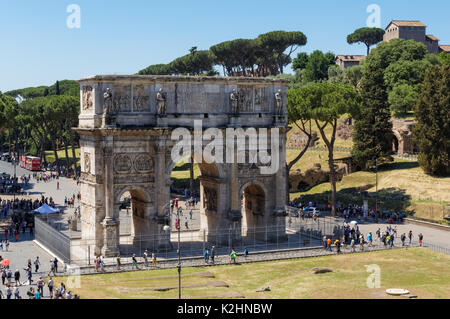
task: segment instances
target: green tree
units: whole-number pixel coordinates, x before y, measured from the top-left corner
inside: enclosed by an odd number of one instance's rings
[[[441,176],[445,176],[450,174],[450,92],[450,65],[443,65],[441,66],[435,66],[428,70],[415,109],[415,114],[417,122],[414,128],[413,134],[420,151],[418,158],[419,164],[426,173]]]
[[[439,54],[439,58],[442,64],[445,64],[450,65],[450,53],[444,52],[444,51]]]
[[[139,71],[138,74],[141,75],[169,75],[173,73],[170,64],[154,64],[156,65],[151,65],[146,68]]]
[[[344,81],[344,72],[338,65],[334,64],[335,65],[330,65],[328,69],[328,82],[331,83],[343,83]]]
[[[365,28],[360,28],[356,30],[351,34],[347,35],[347,41],[349,44],[358,43],[362,43],[366,45],[367,49],[367,55],[369,55],[371,46],[383,41],[383,37],[385,30],[379,28],[375,28],[363,27]]]
[[[386,68],[384,72],[384,76],[385,82],[389,90],[393,88],[394,86],[402,84],[407,84],[411,86],[415,86],[422,83],[424,79],[426,71],[430,66],[431,68],[431,63],[424,59],[418,60],[400,60],[396,62],[391,64]]]
[[[308,54],[305,52],[300,52],[294,60],[293,58],[292,67],[294,70],[301,69],[305,69],[306,66],[308,62],[309,58]]]
[[[391,110],[395,116],[402,116],[406,115],[413,110],[417,100],[418,96],[416,89],[412,86],[408,84],[400,84],[395,86],[388,94],[388,99],[390,106]]]
[[[343,74],[344,82],[352,85],[356,88],[360,87],[360,83],[362,76],[362,65],[354,65],[356,66],[349,67],[344,70],[344,76]]]
[[[356,119],[353,132],[353,148],[352,153],[353,159],[356,164],[364,169],[369,167],[375,158],[386,158],[390,156],[392,152],[392,147],[391,143],[392,131],[391,114],[388,99],[388,87],[385,82],[385,70],[392,64],[401,60],[420,60],[424,58],[428,52],[427,48],[421,43],[412,40],[406,41],[399,39],[395,39],[388,42],[380,43],[369,55],[365,60],[362,70],[362,77],[360,87],[363,100],[363,109],[360,116]]]
[[[335,57],[333,53],[329,52],[324,54],[321,50],[316,50],[310,55],[303,74],[303,78],[305,82],[316,82],[326,80],[328,79],[328,70],[330,66],[335,65],[334,59]]]
[[[283,69],[286,58],[286,56],[290,58],[291,54],[300,46],[304,46],[307,42],[307,38],[302,32],[296,31],[292,32],[280,31],[273,31],[257,36],[261,46],[266,49],[267,53],[272,55],[276,58],[278,65],[280,73],[283,73]]]
[[[336,174],[334,160],[334,149],[338,120],[343,114],[350,114],[353,116],[359,114],[361,100],[358,91],[352,86],[339,83],[333,83],[321,82],[323,83],[312,84],[301,88],[290,93],[292,107],[294,108],[292,120],[295,120],[297,114],[305,114],[301,117],[310,118],[314,121],[327,148],[328,152],[328,161],[330,172],[330,179],[332,194],[331,199],[332,203],[332,215],[335,216],[336,200]],[[326,129],[331,126],[331,134],[327,135]]]
[[[56,81],[55,88],[56,93],[55,91],[56,96],[57,95],[60,95],[61,94],[59,85],[59,81]]]

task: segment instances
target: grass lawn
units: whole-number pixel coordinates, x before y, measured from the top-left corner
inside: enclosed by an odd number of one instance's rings
[[[239,293],[246,298],[284,298],[293,299],[316,298],[395,298],[385,294],[386,288],[404,288],[420,298],[450,298],[450,256],[432,251],[425,248],[414,248],[406,250],[393,250],[364,253],[307,258],[282,261],[183,269],[182,274],[192,274],[182,278],[182,285],[205,285],[201,287],[182,288],[182,297],[187,298],[197,297],[210,298],[228,298]],[[156,291],[150,289],[157,287],[177,287],[177,269],[165,269],[163,270],[143,271],[113,274],[82,276],[80,289],[73,289],[73,292],[79,294],[83,299],[97,298],[177,298],[178,290]],[[365,265],[378,264],[381,271],[381,288],[368,288],[366,283],[369,275]],[[314,267],[330,267],[334,272],[322,274],[313,274],[309,271]],[[271,292],[255,292],[259,287],[270,285]],[[226,283],[230,287],[211,287],[218,283]],[[56,278],[55,283],[66,280],[64,278]],[[206,272],[215,278],[202,276]]]
[[[378,178],[379,203],[381,208],[409,211],[414,211],[414,217],[442,222],[444,214],[448,214],[448,205],[450,202],[450,177],[434,177],[425,174],[419,166],[417,162],[413,162],[397,159],[392,163],[379,168]],[[376,181],[375,173],[361,171],[345,176],[341,181],[337,183],[337,198],[338,202],[347,203],[354,203],[362,205],[362,199],[357,193],[362,190],[367,190],[372,196],[369,201],[369,205],[374,206],[376,189],[375,185]],[[301,197],[308,201],[328,201],[331,195],[331,185],[327,182],[318,185],[305,192],[297,192],[289,194],[291,199]],[[394,199],[397,195],[400,199]]]

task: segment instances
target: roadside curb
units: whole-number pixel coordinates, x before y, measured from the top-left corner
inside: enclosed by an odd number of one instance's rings
[[[433,228],[442,230],[446,231],[450,231],[450,226],[443,225],[435,223],[424,221],[408,218],[404,218],[404,220],[406,223],[419,225],[423,226],[427,226]]]

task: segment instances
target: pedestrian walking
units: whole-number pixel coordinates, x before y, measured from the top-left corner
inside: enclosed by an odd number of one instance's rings
[[[134,253],[132,256],[132,269],[139,269],[137,263],[136,255]]]
[[[5,285],[5,281],[7,276],[6,271],[4,268],[1,272],[2,284],[3,285]]]
[[[243,254],[244,252],[244,257],[248,257],[249,253],[248,249],[246,248],[248,247],[244,247]]]
[[[204,253],[204,257],[205,263],[208,263],[209,261],[210,252],[209,252],[208,248],[205,248]]]
[[[413,237],[413,234],[411,230],[410,230],[408,234],[409,242],[409,246],[411,246]]]
[[[234,248],[232,248],[230,255],[230,264],[231,262],[235,264],[236,262],[237,255],[235,251],[234,252]]]
[[[14,288],[14,299],[21,299],[19,289],[17,286]]]
[[[153,251],[152,254],[152,264],[155,268],[157,266],[157,262],[156,255]]]
[[[53,260],[50,260],[50,270],[48,274],[49,276],[51,272],[52,273],[54,274],[52,275],[56,275],[54,264]]]
[[[54,265],[54,269],[57,274],[58,270],[58,260],[55,256],[54,262],[53,260]]]
[[[418,236],[419,240],[419,246],[422,247],[423,239],[423,234],[421,233],[420,232]]]
[[[334,246],[335,244],[337,250],[337,254],[340,254],[341,252],[341,244],[339,240],[337,238],[334,243]]]
[[[35,272],[37,273],[39,269],[40,264],[39,257],[40,256],[37,256],[35,262],[34,260],[35,268]]]
[[[20,280],[20,272],[17,268],[14,274],[15,285],[18,286],[20,286],[21,285]]]
[[[37,282],[37,288],[40,293],[41,297],[45,296],[44,295],[44,282],[42,278],[41,276]]]
[[[49,277],[48,285],[46,286],[48,286],[50,299],[54,298],[53,297],[53,291],[54,283],[52,277]]]
[[[117,254],[116,260],[117,270],[120,270],[121,268],[120,269],[121,265],[121,261],[120,254]]]
[[[145,250],[143,255],[144,261],[144,266],[147,267],[148,267],[148,252],[149,251]]]
[[[211,263],[214,264],[215,260],[215,246],[212,246],[211,251],[211,257],[210,255],[211,259]]]
[[[188,224],[188,219],[189,218],[185,217],[185,228],[188,229],[189,229]]]

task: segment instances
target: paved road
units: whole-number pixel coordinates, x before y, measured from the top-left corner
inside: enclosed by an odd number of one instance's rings
[[[35,283],[39,276],[47,276],[50,270],[50,261],[53,257],[33,242],[34,236],[30,236],[28,232],[24,235],[20,234],[18,243],[12,237],[8,251],[0,251],[1,256],[10,260],[10,268],[14,273],[17,268],[21,274],[20,282],[26,281],[26,272],[24,269],[27,265],[28,259],[35,260],[38,255],[41,263],[38,274],[34,272],[34,265],[33,268],[33,283],[32,287],[36,289]],[[29,184],[26,189],[30,196],[34,198],[41,198],[39,196],[52,197],[58,207],[64,208],[64,197],[73,195],[78,193],[78,188],[73,180],[65,178],[59,178],[60,190],[56,190],[56,179],[47,183],[41,182],[37,183],[35,180],[31,179]],[[0,160],[0,173],[5,172],[14,176],[14,167],[11,163]],[[32,172],[16,166],[16,176],[28,175]],[[19,287],[20,294],[23,298],[27,298],[26,293],[30,287],[29,285]],[[44,288],[44,296],[48,298],[48,289]],[[0,194],[1,199],[14,197]],[[74,210],[68,210],[63,214],[68,214]],[[3,294],[5,294],[5,287],[1,286]],[[3,233],[0,237],[3,240]],[[16,196],[18,199],[22,196]]]

